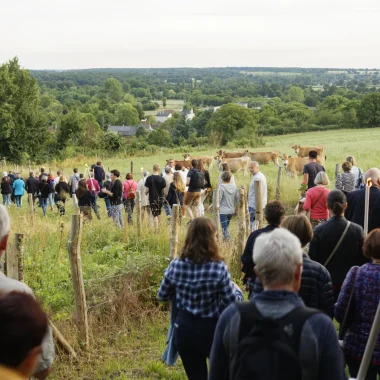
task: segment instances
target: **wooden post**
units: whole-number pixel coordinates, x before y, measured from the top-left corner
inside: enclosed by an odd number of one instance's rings
[[[28,198],[29,210],[32,222],[33,222],[34,216],[34,209],[33,194],[29,193],[28,194]]]
[[[134,164],[132,160],[130,163],[130,173],[133,175]]]
[[[250,223],[249,203],[248,205],[249,189],[249,188],[248,186],[245,196],[245,204],[246,222],[246,227],[247,239],[251,232]]]
[[[136,203],[137,221],[137,235],[139,239],[141,237],[142,221],[142,215],[141,196],[141,191],[139,190],[137,191],[136,192]]]
[[[339,173],[339,170],[340,164],[337,163],[335,167],[335,179]]]
[[[55,340],[75,359],[77,359],[77,355],[73,348],[72,347],[67,341],[62,334],[58,329],[49,318],[49,324],[52,330]]]
[[[254,181],[255,197],[255,220],[258,220],[259,224],[259,229],[261,229],[263,225],[263,211],[262,192],[261,181]]]
[[[213,189],[213,204],[214,218],[214,222],[216,226],[217,232],[217,239],[220,241],[222,237],[222,234],[220,220],[220,208],[219,193],[219,189],[215,189],[214,191]]]
[[[171,260],[177,257],[178,253],[179,233],[179,219],[180,207],[178,204],[174,204],[172,208],[172,212],[171,223],[172,225],[170,243],[170,255],[169,257]]]
[[[13,245],[12,245],[8,242],[5,259],[5,269],[4,273],[10,278],[17,280],[19,280],[19,272],[18,267],[19,263],[18,259],[18,255],[17,251]]]
[[[78,207],[78,202],[76,194],[73,193],[72,195],[73,205],[74,209],[76,210]]]
[[[24,234],[20,234],[16,233],[15,236],[15,246],[17,254],[18,270],[18,280],[22,282],[24,282]]]
[[[245,195],[245,190],[243,186],[242,186],[240,190],[240,198],[239,203],[238,218],[239,220],[238,225],[239,229],[238,236],[238,244],[237,246],[239,259],[243,253],[245,245],[247,235],[246,226],[246,216]]]
[[[29,173],[32,171],[31,166],[31,162],[29,158],[28,162],[29,168]]]
[[[283,167],[282,166],[278,166],[278,171],[277,182],[276,191],[275,200],[278,201],[280,200],[280,186],[281,182],[282,172]]]
[[[6,159],[7,158],[3,157],[3,171],[6,171],[7,169]]]
[[[85,292],[83,278],[81,260],[80,248],[83,225],[83,215],[79,214],[80,215],[72,215],[72,220],[70,238],[68,246],[69,255],[75,301],[77,325],[80,337],[87,349],[89,347],[89,329],[87,315],[87,309]]]

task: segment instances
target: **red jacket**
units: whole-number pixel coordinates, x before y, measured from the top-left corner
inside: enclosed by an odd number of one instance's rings
[[[87,186],[89,190],[92,194],[97,195],[100,191],[100,189],[99,184],[97,180],[93,178],[87,180]]]
[[[303,208],[306,212],[310,210],[310,218],[317,219],[327,219],[329,216],[327,205],[327,197],[330,191],[330,190],[322,186],[317,186],[310,189],[306,192],[306,199],[304,203]]]

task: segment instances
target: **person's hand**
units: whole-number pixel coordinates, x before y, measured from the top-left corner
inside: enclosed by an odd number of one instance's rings
[[[106,193],[107,191],[107,189],[103,188],[101,189],[102,193]]]

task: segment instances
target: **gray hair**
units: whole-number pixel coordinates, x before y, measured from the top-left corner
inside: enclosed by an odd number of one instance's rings
[[[171,167],[167,166],[164,168],[165,174],[167,174],[171,173]]]
[[[364,175],[364,181],[366,184],[367,179],[371,177],[372,183],[374,186],[378,186],[378,182],[380,178],[380,170],[377,168],[371,168],[367,170]]]
[[[271,232],[262,234],[256,239],[253,251],[253,258],[258,276],[261,278],[264,286],[269,285],[288,285],[293,281],[297,265],[302,263],[302,253],[301,244],[298,238],[285,228],[278,228]]]
[[[111,177],[111,173],[110,172],[106,172],[108,173],[105,173],[105,177],[108,179],[112,178]]]
[[[2,241],[5,236],[9,234],[10,226],[10,220],[7,209],[6,208],[4,205],[0,205],[0,242]]]
[[[323,171],[322,171],[317,174],[315,179],[314,181],[315,185],[325,185],[325,186],[329,185],[330,182],[327,174]]]
[[[260,166],[259,162],[255,161],[251,161],[250,166],[252,166],[252,165],[258,168],[260,167]]]
[[[143,173],[143,177],[145,177],[149,176],[149,171],[148,170],[144,170]]]

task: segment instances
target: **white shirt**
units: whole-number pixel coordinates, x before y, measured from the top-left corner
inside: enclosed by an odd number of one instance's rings
[[[354,173],[355,181],[355,188],[357,188],[357,186],[360,174],[362,175],[362,173],[360,169],[356,166],[352,166],[351,170],[350,171],[353,175]]]
[[[137,191],[138,190],[139,190],[141,194],[141,205],[142,207],[147,206],[149,206],[149,198],[146,196],[145,191],[145,184],[147,176],[143,178],[138,181]]]
[[[165,168],[164,168],[161,173],[162,176],[165,176],[166,175],[165,170]],[[171,172],[174,173],[175,171],[175,170],[172,166],[171,168]]]
[[[248,202],[248,206],[254,209],[255,209],[255,189],[254,182],[256,181],[260,181],[261,183],[262,197],[262,203],[263,209],[264,209],[267,203],[267,183],[266,178],[263,173],[259,171],[259,172],[254,175],[253,176],[249,189]]]

